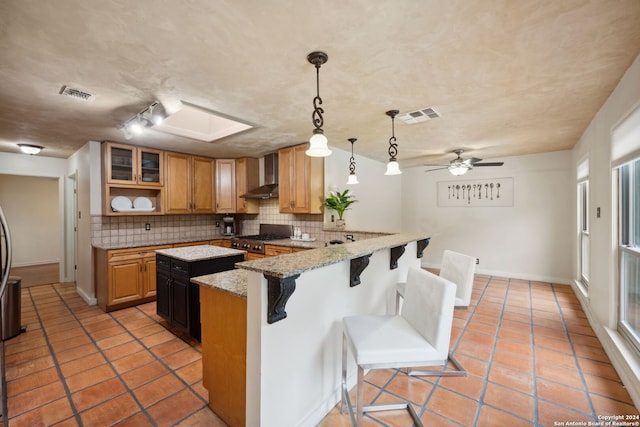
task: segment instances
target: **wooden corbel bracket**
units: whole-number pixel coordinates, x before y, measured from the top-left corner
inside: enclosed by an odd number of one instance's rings
[[[286,304],[289,298],[293,293],[296,287],[295,280],[300,276],[299,274],[283,278],[271,276],[264,274],[264,276],[267,280],[268,288],[268,294],[267,321],[270,325],[287,317],[285,309]]]

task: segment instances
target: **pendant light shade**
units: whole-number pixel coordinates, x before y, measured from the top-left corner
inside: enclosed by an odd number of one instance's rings
[[[347,183],[347,185],[352,185],[359,184],[355,171],[355,161],[353,152],[354,148],[354,144],[357,139],[355,138],[351,138],[347,139],[351,142],[351,154],[349,168],[349,175]]]
[[[326,63],[328,59],[328,55],[323,52],[316,51],[311,53],[306,57],[308,61],[315,66],[316,70],[317,93],[313,100],[314,110],[312,114],[312,121],[314,125],[313,135],[310,139],[310,148],[305,152],[307,156],[316,157],[324,157],[328,156],[332,153],[328,146],[328,141],[324,134],[322,127],[324,122],[323,117],[324,110],[321,106],[322,102],[319,92],[319,70],[322,64]]]
[[[396,140],[395,136],[394,121],[395,117],[399,112],[399,110],[391,110],[384,113],[390,117],[391,117],[392,125],[392,136],[389,140],[389,149],[388,147],[389,160],[385,174],[386,175],[398,175],[402,173],[396,158],[397,153],[398,153]]]
[[[398,162],[394,159],[395,160],[390,160],[387,165],[385,175],[398,175],[403,173],[400,169]]]

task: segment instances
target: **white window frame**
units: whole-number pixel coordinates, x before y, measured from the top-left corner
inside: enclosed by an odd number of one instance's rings
[[[640,218],[640,212],[635,212],[634,208],[640,209],[640,205],[637,200],[640,196],[640,183],[636,186],[631,178],[624,175],[624,167],[631,174],[640,174],[640,158],[623,165],[617,170],[618,184],[618,267],[619,307],[618,330],[640,353],[640,313],[634,313],[635,327],[629,320],[629,312],[628,285],[631,280],[637,289],[640,278],[640,240],[633,242],[633,236],[640,232],[640,219],[633,220],[634,215]],[[634,297],[635,304],[640,312],[640,292],[636,292]],[[627,276],[631,268],[624,268],[628,266],[633,267],[635,264],[635,271],[630,271],[633,276],[630,280]],[[625,264],[627,260],[631,261]]]
[[[589,272],[590,252],[589,229],[589,181],[588,176],[586,178],[579,180],[577,186],[578,192],[577,196],[578,204],[578,253],[579,279],[582,285],[587,289],[589,285]]]

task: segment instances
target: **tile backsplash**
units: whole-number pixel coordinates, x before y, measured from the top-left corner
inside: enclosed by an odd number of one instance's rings
[[[92,234],[92,244],[99,246],[123,244],[155,244],[161,241],[188,241],[216,239],[222,237],[222,226],[216,228],[216,222],[222,223],[223,214],[213,214],[211,215],[160,215],[126,216],[92,216],[91,220]],[[324,230],[323,215],[295,214],[283,214],[279,213],[278,199],[260,200],[260,213],[253,215],[235,215],[239,235],[249,235],[259,233],[259,224],[284,224],[300,227],[303,232],[320,241],[327,241],[335,239],[345,240],[345,234],[352,234],[356,240],[360,240],[379,236],[384,233],[349,231]],[[150,224],[150,230],[145,229],[146,224]]]

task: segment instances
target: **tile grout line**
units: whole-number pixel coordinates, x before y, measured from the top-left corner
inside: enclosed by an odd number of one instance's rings
[[[202,397],[196,390],[176,373],[174,371],[170,366],[165,363],[163,359],[151,351],[151,347],[149,347],[140,339],[130,332],[128,328],[122,323],[118,317],[110,315],[114,321],[115,321],[120,325],[147,351],[163,366],[175,377],[190,391],[201,401],[208,407],[209,402]],[[201,354],[201,351],[199,351],[181,337],[176,335],[159,322],[154,319],[138,306],[132,307],[151,320],[156,324],[162,327],[166,331],[170,333],[175,337],[179,339],[197,352]],[[182,390],[179,390],[154,403],[152,406],[174,396]],[[187,415],[183,419],[176,421],[179,422],[194,414],[192,413]],[[198,411],[202,409],[203,408],[199,408]]]
[[[579,361],[573,341],[568,327],[566,321],[564,314],[563,308],[558,299],[555,287],[551,283],[551,289],[556,303],[559,309],[563,327],[565,331],[568,343],[569,343],[572,352],[572,356],[574,361],[583,386],[583,390],[586,396],[589,407],[591,411],[591,416],[593,417],[594,421],[598,421],[597,415],[595,411],[591,397],[585,377],[581,367]]]
[[[496,325],[495,338],[494,343],[491,349],[489,360],[487,360],[487,368],[485,377],[483,379],[482,389],[480,394],[478,408],[476,411],[472,425],[476,425],[478,423],[481,411],[483,406],[491,407],[502,412],[506,412],[503,409],[494,407],[485,403],[484,401],[487,387],[489,382],[489,378],[497,346],[499,333],[504,315],[504,311],[510,286],[510,279],[508,279],[506,285],[503,300],[501,306],[500,313],[497,317],[498,321]],[[487,289],[491,282],[491,281],[487,285]]]
[[[157,424],[142,405],[133,391],[112,364],[110,358],[108,358],[101,347],[97,343],[97,342],[86,328],[82,321],[70,307],[68,303],[53,284],[52,287],[64,305],[71,313],[88,337],[92,344],[94,344],[97,350],[106,361],[108,365],[113,371],[116,377],[118,378],[125,388],[125,392],[118,395],[119,396],[126,393],[132,397],[142,412],[154,427],[157,427]],[[100,402],[100,403],[84,410],[86,411],[99,406],[106,402]],[[68,397],[73,403],[72,394],[68,389]],[[118,421],[119,422],[125,421],[135,414],[133,414]],[[81,426],[84,424],[80,418],[79,425]],[[125,328],[126,333],[133,336],[129,331]],[[114,320],[113,316],[108,313],[106,313]],[[56,358],[56,366],[58,364]]]
[[[62,371],[56,354],[49,339],[49,335],[47,332],[38,308],[31,292],[30,286],[27,290],[37,319],[47,346],[49,351],[49,354],[53,360],[54,365],[60,381],[62,384],[65,391],[65,398],[68,400],[73,413],[73,416],[78,424],[78,425],[82,426],[82,422],[76,406],[71,397],[71,393],[65,377]],[[8,416],[7,419],[10,422],[14,417]],[[23,412],[24,415],[31,411]],[[37,409],[36,407],[31,410]],[[40,406],[42,407],[47,404]]]

